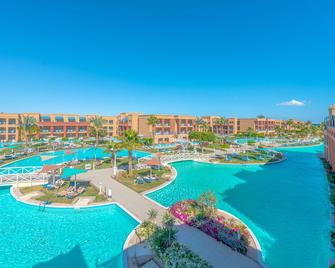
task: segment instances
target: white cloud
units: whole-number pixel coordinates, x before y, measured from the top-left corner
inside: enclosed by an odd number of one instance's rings
[[[306,102],[304,101],[300,101],[293,99],[292,100],[284,102],[282,102],[276,105],[281,106],[296,106],[298,107],[305,106]]]

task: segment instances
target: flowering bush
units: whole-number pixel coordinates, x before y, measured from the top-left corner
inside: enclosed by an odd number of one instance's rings
[[[223,216],[217,215],[217,213],[214,213],[209,216],[203,214],[203,204],[199,204],[199,202],[195,200],[185,200],[187,201],[182,201],[175,204],[170,208],[170,212],[172,215],[188,225],[199,229],[210,236],[219,241],[225,244],[235,250],[243,254],[247,253],[248,240],[249,234],[245,226],[232,219],[228,220]]]
[[[164,262],[165,267],[174,268],[208,268],[213,267],[197,255],[191,251],[186,247],[180,244],[175,242],[175,243],[164,251],[165,252],[160,255],[161,260]]]

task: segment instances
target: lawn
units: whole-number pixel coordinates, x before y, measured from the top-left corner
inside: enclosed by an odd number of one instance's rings
[[[36,200],[41,201],[49,201],[53,203],[60,203],[71,204],[76,202],[80,197],[89,196],[95,196],[95,198],[94,202],[102,202],[107,200],[106,196],[100,195],[98,189],[92,185],[91,185],[87,182],[81,182],[77,183],[80,184],[85,187],[86,190],[81,194],[73,199],[69,199],[65,197],[58,197],[56,194],[61,191],[68,188],[70,186],[70,182],[66,182],[60,189],[56,190],[48,190],[41,185],[39,185],[28,187],[24,187],[20,188],[20,190],[22,194],[26,194],[35,191],[39,191],[43,193],[45,195],[37,197]]]
[[[144,184],[137,184],[133,181],[139,176],[145,177],[146,176],[150,176],[150,170],[149,168],[145,169],[137,170],[134,171],[132,176],[130,176],[125,172],[120,173],[116,179],[118,181],[121,183],[137,192],[143,192],[154,188],[160,185],[161,185],[169,180],[171,176],[171,171],[168,167],[164,167],[163,169],[157,170],[152,169],[151,172],[152,175],[155,175],[160,178],[159,180],[150,182],[150,183],[145,182]]]
[[[111,168],[112,166],[110,157],[106,159],[104,159],[102,163],[98,165],[96,165],[96,169],[102,169]],[[128,158],[117,158],[117,166],[120,167],[124,166],[128,166]],[[92,167],[93,161],[94,160],[86,160],[88,161],[83,161],[79,163],[74,167],[80,169],[84,169],[86,164],[91,164]],[[133,159],[133,165],[135,165],[139,162],[137,160]]]
[[[241,153],[235,157],[232,156],[230,161],[229,159],[229,161],[224,158],[222,159],[215,159],[221,163],[231,163],[235,164],[258,163],[268,163],[273,162],[280,159],[279,156],[279,155],[275,157],[271,157],[267,156],[267,154],[263,152],[255,152],[247,151],[249,152]],[[247,161],[242,159],[242,157],[248,157],[248,159]],[[263,159],[257,159],[257,157],[263,156]]]

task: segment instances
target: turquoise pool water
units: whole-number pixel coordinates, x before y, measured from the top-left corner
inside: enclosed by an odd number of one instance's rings
[[[328,258],[331,254],[329,247],[329,234],[330,230],[329,217],[330,211],[327,184],[322,164],[316,155],[324,150],[322,146],[288,149],[279,149],[287,155],[287,160],[279,164],[260,166],[249,166],[217,165],[193,162],[192,161],[175,163],[172,165],[177,169],[178,175],[176,180],[166,187],[147,196],[166,206],[170,206],[176,201],[188,198],[195,198],[205,191],[212,190],[218,198],[218,207],[231,213],[243,220],[252,230],[261,244],[266,264],[270,267],[279,268],[288,267],[321,268],[328,267]]]
[[[53,152],[41,153],[40,155],[34,156],[5,165],[4,167],[15,167],[36,166],[42,166],[45,164],[59,164],[77,159],[78,160],[87,160],[96,158],[101,159],[105,157],[109,157],[110,155],[100,148],[94,149],[96,148],[82,148],[78,149],[71,149],[72,154],[66,154],[66,150],[62,150]],[[139,151],[133,151],[133,157],[141,158],[144,157],[152,155],[147,152]],[[117,153],[117,157],[128,157],[128,150],[122,150]],[[45,156],[53,156],[49,159],[42,158]]]
[[[111,205],[100,207],[82,209],[78,211],[73,209],[62,209],[48,208],[43,212],[36,207],[17,202],[11,195],[8,187],[0,187],[0,220],[1,218],[0,231],[1,235],[0,242],[0,267],[4,268],[21,267],[48,267],[52,268],[65,267],[76,267],[80,268],[89,267],[110,267],[121,268],[123,263],[122,257],[123,245],[130,232],[136,227],[138,223],[117,205]]]

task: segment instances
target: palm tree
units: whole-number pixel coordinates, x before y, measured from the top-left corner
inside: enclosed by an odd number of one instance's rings
[[[19,124],[19,127],[18,127],[20,134],[23,138],[25,142],[25,147],[27,147],[29,140],[29,139],[35,135],[38,135],[39,132],[39,128],[36,122],[36,120],[35,118],[28,115],[29,116],[23,116]]]
[[[228,120],[224,117],[220,117],[215,120],[215,124],[219,125],[220,126],[220,130],[221,130],[219,134],[222,135],[223,135],[223,126],[227,124],[228,122]]]
[[[132,156],[133,150],[135,150],[141,143],[137,132],[131,129],[124,131],[124,133],[122,139],[122,146],[128,150],[128,171],[129,175],[132,175],[132,168],[133,170],[132,163],[133,161]]]
[[[150,115],[150,116],[147,120],[147,124],[150,126],[152,126],[152,134],[154,142],[155,142],[155,127],[160,121],[156,116],[152,115]]]
[[[165,229],[168,233],[168,245],[169,247],[172,243],[172,240],[176,240],[175,239],[176,230],[173,228],[175,223],[175,219],[172,217],[170,213],[166,212],[163,216],[162,223],[163,229]]]
[[[209,128],[208,124],[203,118],[199,117],[197,117],[196,120],[196,124],[198,128],[199,131],[207,131]]]
[[[279,126],[275,126],[275,128],[274,129],[278,137],[281,137],[283,134],[283,128]]]
[[[148,213],[148,219],[150,222],[154,222],[156,219],[158,215],[158,211],[155,209],[153,208],[149,210]]]
[[[91,118],[90,117],[89,121],[91,125],[89,129],[89,133],[94,136],[95,136],[96,142],[96,147],[99,143],[99,138],[105,135],[105,133],[104,124],[108,121],[99,116],[95,116]]]
[[[113,171],[113,176],[116,176],[117,172],[117,162],[116,164],[117,156],[117,152],[121,149],[123,148],[123,144],[118,142],[110,142],[107,147],[106,150],[106,152],[110,153],[110,151],[112,155],[111,160],[111,164]]]

